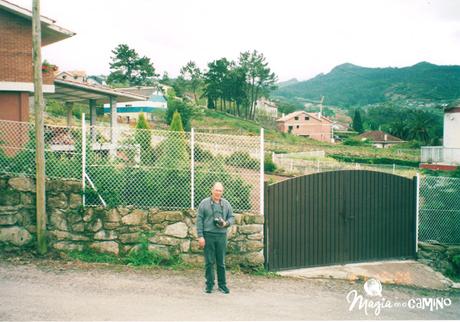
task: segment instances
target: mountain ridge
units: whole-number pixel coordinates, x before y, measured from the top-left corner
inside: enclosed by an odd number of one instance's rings
[[[380,67],[376,68],[359,66],[349,63],[344,63],[334,67],[328,74],[320,74],[308,80],[294,83],[278,88],[273,94],[278,97],[291,98],[317,99],[324,95],[328,104],[346,107],[360,106],[404,99],[416,99],[442,101],[454,100],[460,98],[460,65],[437,65],[424,61],[414,65],[405,67]]]

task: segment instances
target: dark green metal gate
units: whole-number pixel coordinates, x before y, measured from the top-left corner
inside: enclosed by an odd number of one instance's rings
[[[277,270],[388,259],[405,258],[414,258],[416,250],[416,180],[379,172],[352,170],[320,173],[298,177],[265,187],[265,253],[266,265],[269,270]]]

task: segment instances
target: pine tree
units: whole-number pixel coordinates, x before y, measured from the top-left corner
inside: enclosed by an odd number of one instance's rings
[[[173,114],[172,120],[170,125],[170,129],[171,131],[175,131],[184,132],[184,130],[181,115],[178,111],[175,111]]]
[[[353,121],[352,126],[355,131],[359,133],[361,133],[364,131],[361,117],[360,113],[358,109],[356,109],[354,113]]]
[[[154,154],[151,145],[151,133],[149,125],[143,113],[140,113],[139,118],[136,124],[135,141],[140,145],[141,149],[141,163],[146,164],[152,162],[154,158]]]

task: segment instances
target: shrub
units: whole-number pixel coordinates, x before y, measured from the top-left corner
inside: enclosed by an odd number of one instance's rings
[[[372,142],[369,140],[361,140],[355,137],[352,137],[344,139],[343,144],[343,145],[352,146],[367,146],[372,145]]]
[[[264,161],[264,171],[267,173],[273,173],[277,168],[275,164],[273,163],[272,158],[270,154],[265,154]]]
[[[249,153],[241,151],[238,151],[233,153],[229,156],[225,158],[225,162],[226,164],[238,167],[250,169],[258,169],[259,167],[259,161],[253,158],[249,155]]]
[[[173,119],[174,111],[180,113],[183,129],[186,131],[190,131],[191,127],[191,120],[193,113],[192,108],[184,102],[173,98],[168,98],[168,106],[166,111],[165,118],[167,124],[171,124]]]

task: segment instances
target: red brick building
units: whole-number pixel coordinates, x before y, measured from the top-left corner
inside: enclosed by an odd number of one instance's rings
[[[0,120],[22,121],[27,122],[29,117],[29,96],[34,92],[33,81],[32,50],[32,12],[7,1],[0,0],[0,115]],[[42,47],[73,36],[74,33],[56,25],[54,20],[45,17],[41,17],[42,41]],[[53,93],[55,89],[53,81],[55,72],[51,69],[43,72],[43,89],[44,93]]]
[[[327,118],[317,113],[310,113],[303,111],[297,111],[284,116],[277,120],[277,129],[282,132],[294,134],[295,135],[308,137],[317,140],[327,142],[332,142],[332,128],[333,122]]]

